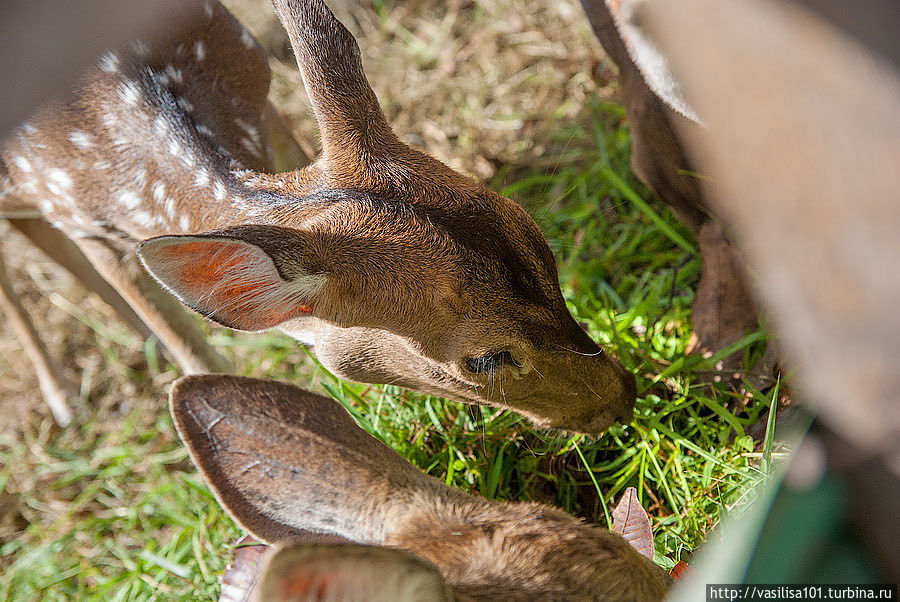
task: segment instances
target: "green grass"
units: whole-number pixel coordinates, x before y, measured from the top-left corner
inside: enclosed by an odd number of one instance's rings
[[[691,334],[690,308],[701,265],[692,238],[667,209],[641,186],[628,169],[629,142],[620,106],[596,104],[590,125],[559,132],[559,164],[552,172],[510,168],[500,171],[492,186],[524,203],[542,226],[558,258],[563,291],[571,310],[597,340],[607,344],[638,378],[639,397],[631,424],[614,426],[598,438],[535,430],[519,415],[410,393],[393,387],[353,386],[330,377],[292,341],[274,333],[253,337],[218,332],[212,339],[249,374],[277,378],[326,391],[348,409],[359,424],[418,466],[448,484],[495,499],[543,501],[602,524],[608,523],[608,510],[627,486],[635,486],[652,519],[659,562],[667,567],[696,550],[723,516],[739,513],[754,496],[754,487],[780,455],[769,423],[765,443],[753,440],[747,429],[763,417],[773,398],[754,389],[749,399],[710,383],[718,359],[741,350],[748,365],[761,356],[767,341],[762,333],[752,333],[730,348],[708,359],[683,354]],[[226,564],[229,547],[241,532],[221,510],[195,472],[176,437],[157,386],[158,406],[123,409],[112,417],[97,410],[89,421],[58,437],[0,440],[0,493],[21,463],[28,463],[32,481],[24,487],[18,474],[17,498],[30,522],[21,534],[0,544],[0,600],[69,600],[216,599],[216,577]],[[147,369],[128,369],[134,382],[170,380],[151,360]]]

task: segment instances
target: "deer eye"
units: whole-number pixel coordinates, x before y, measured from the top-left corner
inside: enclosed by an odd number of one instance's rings
[[[520,366],[513,358],[509,351],[500,351],[474,358],[468,358],[466,361],[466,368],[473,373],[479,374],[491,372],[508,365]]]

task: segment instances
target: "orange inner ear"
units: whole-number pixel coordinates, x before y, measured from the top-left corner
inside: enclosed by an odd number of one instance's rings
[[[222,285],[221,280],[223,273],[251,260],[250,255],[238,244],[228,245],[228,243],[195,241],[171,246],[164,248],[161,254],[168,259],[183,260],[187,257],[191,257],[191,262],[184,265],[179,274],[182,284],[192,290],[205,289]],[[247,292],[252,294],[254,286],[247,286],[242,290],[235,290],[236,293]],[[233,279],[228,285],[232,285],[237,279]]]
[[[286,579],[282,587],[282,600],[323,600],[328,599],[329,589],[336,579],[337,575],[335,572],[317,572],[312,574],[306,573],[302,573],[298,575],[294,575]]]
[[[244,244],[211,240],[207,241],[194,241],[170,245],[158,251],[163,258],[179,266],[177,277],[181,290],[190,292],[195,299],[204,299],[202,304],[220,318],[232,322],[234,327],[254,330],[268,328],[293,318],[313,313],[311,305],[296,302],[284,307],[264,307],[263,293],[271,291],[271,283],[279,276],[275,273],[269,274],[269,280],[257,273],[255,281],[249,281],[240,275],[241,267],[255,263],[257,259]],[[229,309],[235,300],[240,300],[239,305]],[[256,315],[261,310],[265,310],[265,315]]]

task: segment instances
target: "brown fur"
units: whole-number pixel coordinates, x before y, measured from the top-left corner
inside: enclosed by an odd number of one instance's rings
[[[900,237],[896,236],[900,219],[898,164],[900,146],[900,70],[863,46],[897,35],[896,2],[865,12],[844,2],[833,25],[794,2],[761,1],[752,3],[682,0],[677,3],[648,3],[647,22],[710,126],[702,132],[684,132],[686,142],[711,175],[706,191],[733,230],[762,284],[758,292],[767,305],[785,348],[798,362],[796,383],[836,432],[873,452],[895,457],[900,436],[900,415],[896,403],[900,382],[900,328],[896,301],[900,293]],[[858,40],[845,34],[864,13],[874,30]],[[732,77],[736,65],[740,65],[740,77]]]
[[[141,238],[200,233],[233,249],[235,239],[271,254],[278,280],[268,273],[269,284],[291,286],[301,277],[325,280],[312,298],[295,297],[296,306],[273,307],[268,320],[234,314],[244,308],[221,290],[247,290],[212,278],[193,287],[178,269],[163,265],[160,246],[170,255],[179,249],[170,236],[141,246],[142,260],[165,287],[200,312],[225,324],[253,330],[285,319],[280,328],[316,345],[323,364],[345,379],[396,384],[465,401],[515,409],[543,426],[598,433],[618,418],[629,418],[635,395],[634,377],[596,345],[570,316],[560,292],[554,259],[537,225],[520,206],[400,142],[392,132],[363,73],[355,40],[320,0],[275,1],[290,36],[321,131],[323,156],[301,170],[275,174],[268,129],[279,148],[292,146],[266,101],[269,75],[264,54],[247,33],[220,5],[197,1],[192,19],[147,47],[119,51],[111,68],[108,56],[82,80],[72,99],[43,108],[3,148],[2,157],[10,169],[12,197],[69,233],[100,272],[123,295],[187,371],[222,370],[224,366],[139,269],[133,256]],[[468,370],[473,360],[490,356],[505,358],[481,371]],[[294,320],[300,306],[311,308],[311,316]],[[184,246],[184,265],[190,265],[190,244]]]
[[[713,351],[739,340],[744,334],[758,327],[755,303],[752,298],[747,271],[732,243],[710,213],[710,206],[681,140],[684,132],[698,132],[702,128],[697,122],[672,107],[682,107],[681,99],[658,94],[651,87],[655,82],[650,78],[656,74],[642,72],[626,43],[622,28],[621,2],[609,0],[581,0],[594,32],[608,55],[618,67],[621,96],[632,135],[632,151],[631,164],[634,173],[664,201],[687,226],[699,236],[698,244],[704,267],[693,310],[694,339],[691,348],[700,351]],[[740,357],[734,357],[728,362],[731,369],[740,368]],[[655,86],[655,90],[662,90],[664,86]]]
[[[297,532],[328,532],[358,543],[401,548],[433,563],[462,599],[552,599],[659,600],[671,581],[664,572],[634,550],[622,537],[541,504],[493,502],[455,490],[424,474],[355,425],[338,403],[286,384],[239,377],[208,375],[182,378],[173,388],[170,400],[174,421],[192,456],[223,506],[258,538],[271,542],[291,540]]]

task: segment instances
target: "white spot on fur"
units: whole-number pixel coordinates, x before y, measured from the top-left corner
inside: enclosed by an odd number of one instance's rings
[[[47,175],[51,182],[63,189],[69,189],[72,185],[72,180],[69,174],[64,170],[56,168],[52,168],[47,171]]]
[[[167,197],[165,201],[165,208],[166,214],[170,220],[175,220],[175,203],[173,197]]]
[[[204,61],[206,54],[205,43],[201,40],[197,40],[194,45],[193,50],[197,61]]]
[[[158,114],[154,119],[154,128],[157,134],[164,136],[168,136],[170,132],[171,127],[167,119],[164,114]]]
[[[212,18],[213,14],[213,8],[212,4],[208,1],[205,1],[203,5],[204,10],[208,18]]]
[[[130,81],[125,81],[120,84],[118,92],[122,101],[127,104],[133,106],[137,105],[141,95],[140,90],[134,82]]]
[[[121,190],[116,195],[117,201],[124,207],[129,210],[135,210],[141,203],[141,197],[133,191],[129,190]]]
[[[165,183],[161,181],[158,181],[153,184],[152,189],[152,195],[154,199],[157,203],[163,203],[165,199]]]
[[[57,200],[65,200],[65,194],[61,187],[57,184],[53,182],[47,182],[46,187],[49,192],[59,198]]]
[[[212,139],[214,135],[212,130],[204,124],[200,124],[195,127],[199,133]]]
[[[179,107],[183,111],[187,113],[192,113],[195,108],[193,104],[187,99],[183,97],[179,97],[176,102]]]
[[[118,71],[119,67],[119,58],[117,53],[113,51],[109,51],[101,56],[98,63],[101,70],[108,73],[114,73]]]
[[[255,45],[255,41],[252,35],[246,28],[242,28],[241,35],[241,41],[246,48],[251,48]]]
[[[182,232],[186,232],[190,231],[190,220],[187,215],[183,215],[179,221],[179,226]]]
[[[23,156],[16,156],[14,159],[15,164],[24,172],[31,172],[32,168],[31,164],[29,160]]]
[[[240,118],[235,118],[235,124],[244,131],[255,144],[259,145],[261,141],[259,130],[254,126]]]
[[[141,169],[135,173],[135,183],[139,190],[143,190],[146,184],[147,173],[146,169]]]
[[[209,183],[210,180],[208,171],[204,167],[196,171],[194,175],[194,182],[195,186],[200,187],[206,187]]]
[[[194,168],[196,164],[196,159],[193,152],[189,148],[187,152],[183,153],[180,158],[183,165],[188,168]]]
[[[241,145],[249,152],[253,155],[259,158],[262,158],[262,155],[260,151],[257,147],[249,138],[243,137],[241,140]]]
[[[102,170],[110,169],[111,165],[108,161],[101,160],[99,160],[93,163],[93,169]]]
[[[92,141],[90,136],[86,133],[79,130],[75,130],[70,133],[68,138],[77,148],[84,149],[92,147]]]
[[[166,88],[171,84],[169,77],[165,73],[159,72],[152,72],[151,77],[162,87]]]
[[[214,196],[216,200],[221,201],[225,199],[226,193],[225,187],[221,181],[215,180],[213,188]]]
[[[144,57],[148,56],[150,51],[150,47],[148,43],[142,40],[133,40],[130,45],[133,51],[138,55]]]
[[[104,113],[101,119],[104,126],[111,128],[117,125],[118,121],[117,116],[113,113]]]
[[[179,157],[183,151],[183,147],[179,141],[174,138],[170,138],[168,144],[168,151],[172,156]]]
[[[22,131],[26,134],[28,135],[33,134],[36,130],[36,128],[28,122],[24,122],[21,126]]]
[[[168,65],[165,69],[165,73],[168,78],[173,82],[180,84],[183,82],[183,75],[181,70],[176,68],[172,65]]]
[[[157,218],[145,211],[141,210],[142,211],[136,211],[130,214],[131,220],[138,225],[148,229],[153,228],[157,222]]]

